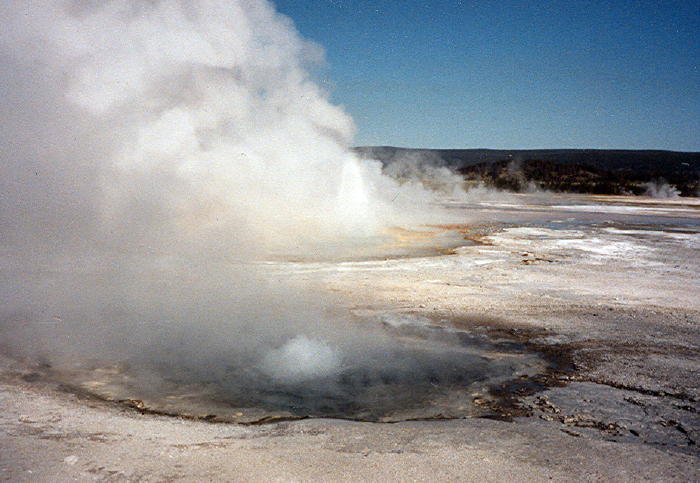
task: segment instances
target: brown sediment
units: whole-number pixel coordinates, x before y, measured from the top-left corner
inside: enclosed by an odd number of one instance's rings
[[[461,234],[462,238],[464,239],[480,245],[493,245],[487,238],[487,237],[503,230],[503,229],[509,225],[502,223],[474,223],[470,224],[453,224],[425,225],[429,227],[440,229],[447,231],[455,231]]]
[[[395,239],[397,244],[402,245],[409,245],[418,241],[423,241],[433,239],[448,232],[456,232],[460,234],[462,239],[470,241],[477,244],[487,245],[491,244],[485,238],[500,231],[507,225],[503,223],[476,223],[472,224],[430,224],[422,225],[431,231],[419,230],[411,230],[399,227],[386,228],[385,233]]]
[[[401,227],[391,227],[384,229],[383,234],[390,239],[378,247],[380,251],[392,252],[397,249],[411,250],[410,252],[401,256],[392,256],[389,258],[408,258],[416,256],[445,255],[456,255],[456,249],[464,245],[463,241],[469,241],[475,244],[484,244],[477,235],[472,238],[469,231],[464,228],[468,225],[423,225],[425,230],[414,230]],[[445,236],[452,233],[460,234],[459,238],[453,236],[446,239]],[[387,258],[381,256],[377,258]]]
[[[410,243],[416,241],[428,240],[436,237],[436,236],[449,230],[445,229],[441,229],[437,231],[413,230],[401,227],[393,226],[395,227],[389,227],[382,231],[393,238],[399,243]],[[436,226],[434,227],[427,225],[427,227],[436,228],[441,228]]]

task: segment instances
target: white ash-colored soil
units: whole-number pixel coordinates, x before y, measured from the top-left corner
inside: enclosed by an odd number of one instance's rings
[[[618,197],[552,196],[545,202],[518,197],[505,203],[482,203],[480,213],[454,202],[450,210],[464,210],[465,226],[479,218],[485,222],[498,220],[473,243],[445,255],[379,260],[286,262],[273,260],[260,266],[277,276],[312,280],[341,301],[337,310],[349,310],[360,316],[417,314],[463,327],[486,326],[530,334],[531,342],[568,351],[577,368],[558,387],[525,397],[519,402],[533,414],[510,422],[485,419],[419,421],[385,424],[318,419],[253,426],[218,424],[152,415],[61,390],[59,384],[27,380],[25,368],[8,359],[0,360],[0,481],[466,481],[623,480],[690,481],[700,479],[700,288],[700,204],[694,200],[655,200]]]

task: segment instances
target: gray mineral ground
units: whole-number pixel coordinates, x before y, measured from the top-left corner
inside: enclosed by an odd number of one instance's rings
[[[519,357],[532,362],[510,362],[513,371],[530,364],[523,374],[460,392],[468,408],[454,414],[455,404],[436,412],[436,401],[452,404],[450,396],[423,399],[408,412],[389,407],[380,416],[399,423],[363,422],[363,412],[329,415],[346,419],[280,417],[279,407],[235,410],[192,385],[154,400],[125,386],[129,370],[62,373],[28,360],[2,358],[0,468],[7,481],[99,480],[120,481],[207,480],[235,474],[243,480],[514,480],[575,479],[687,481],[699,478],[700,384],[699,332],[700,204],[695,200],[666,200],[578,195],[510,195],[497,201],[445,203],[455,214],[487,215],[492,222],[426,228],[413,240],[418,256],[269,262],[264,269],[288,278],[320,277],[324,291],[342,295],[342,309],[353,313],[352,329],[382,330],[415,344],[465,344],[478,349],[483,366]],[[450,246],[449,252],[425,253],[425,232]],[[444,230],[458,233],[470,242],[455,248]],[[109,391],[132,391],[130,398],[111,396]],[[246,425],[226,423],[251,416]]]

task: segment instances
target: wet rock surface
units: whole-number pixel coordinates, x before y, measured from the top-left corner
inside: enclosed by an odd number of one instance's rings
[[[699,456],[697,442],[700,435],[700,403],[676,398],[665,395],[642,394],[638,392],[620,389],[589,382],[573,382],[561,388],[552,388],[538,395],[526,397],[522,402],[531,410],[533,416],[553,423],[566,433],[575,437],[599,438],[610,441],[656,446],[671,451],[678,451]]]

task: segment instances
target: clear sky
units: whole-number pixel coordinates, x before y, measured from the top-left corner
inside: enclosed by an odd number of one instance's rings
[[[353,117],[359,130],[354,144],[446,148],[478,147],[501,148],[604,148],[700,150],[700,0],[614,1],[564,0],[559,1],[455,0],[412,1],[408,0],[273,0],[279,11],[292,18],[301,34],[325,47],[328,66],[319,76],[329,86],[334,103],[341,104]]]

